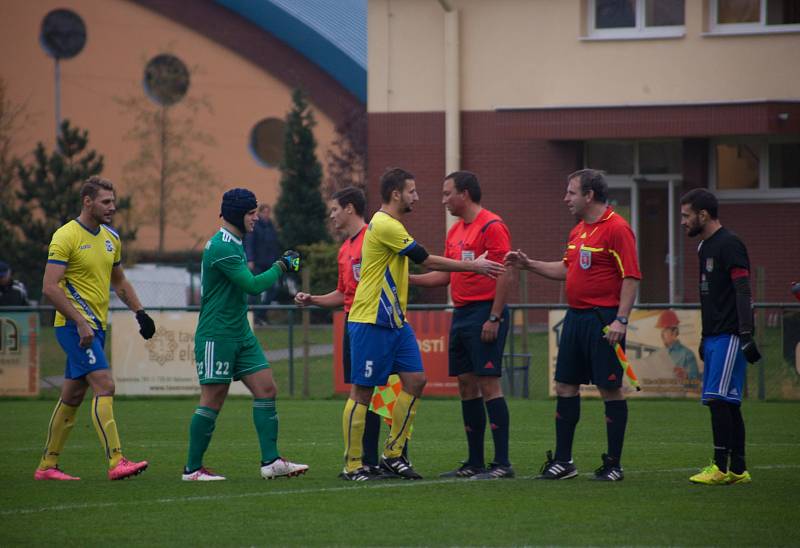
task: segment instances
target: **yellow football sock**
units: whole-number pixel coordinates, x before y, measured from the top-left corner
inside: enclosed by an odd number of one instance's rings
[[[39,469],[43,470],[57,466],[60,454],[75,423],[78,406],[70,406],[59,400],[52,414],[48,427],[46,446],[39,464]]]
[[[364,434],[366,417],[368,406],[359,403],[352,399],[348,398],[343,413],[343,431],[345,450],[344,456],[345,460],[345,472],[352,472],[362,467],[363,438]]]
[[[113,413],[113,396],[97,396],[93,399],[92,408],[92,420],[109,462],[109,468],[116,466],[122,458],[121,445],[117,428]]]
[[[413,396],[405,391],[401,391],[396,400],[392,412],[392,423],[390,433],[384,447],[384,456],[388,458],[395,458],[401,456],[403,448],[410,435],[411,430],[416,414],[419,398]]]

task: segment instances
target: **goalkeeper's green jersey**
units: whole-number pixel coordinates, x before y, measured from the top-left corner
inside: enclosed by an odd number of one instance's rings
[[[254,276],[247,267],[247,262],[241,239],[223,227],[206,244],[203,252],[201,270],[201,307],[198,325],[195,336],[199,339],[206,340],[224,339],[229,340],[240,340],[253,336],[247,317],[247,295],[258,295],[276,283],[283,272],[277,263],[261,274]]]

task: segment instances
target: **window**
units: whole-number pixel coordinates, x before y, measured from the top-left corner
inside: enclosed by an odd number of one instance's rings
[[[589,37],[600,39],[626,39],[649,38],[678,37],[684,35],[684,20],[685,0],[589,0]]]
[[[635,152],[635,142],[611,141],[587,142],[586,149],[586,161],[587,167],[600,170],[612,175],[629,175],[634,174]]]
[[[169,107],[180,101],[187,93],[190,83],[190,74],[185,64],[176,56],[169,54],[161,54],[152,58],[146,65],[144,73],[143,84],[146,92],[153,101],[162,106]]]
[[[748,137],[718,139],[712,142],[711,153],[711,186],[720,191],[721,197],[752,199],[757,196],[772,199],[784,196],[793,197],[800,195],[800,136],[786,138]]]
[[[739,142],[720,142],[715,145],[715,161],[717,168],[716,188],[721,190],[742,189],[757,189],[759,185],[759,174],[761,161],[760,146],[757,142],[743,140]]]
[[[673,141],[643,141],[639,143],[639,171],[644,174],[681,174],[683,161],[682,154],[682,147],[680,141]]]
[[[610,175],[669,175],[674,176],[682,174],[682,145],[680,140],[631,141],[591,141],[586,143],[586,166],[595,169],[601,170]]]
[[[800,188],[800,139],[798,142],[780,143],[773,143],[768,145],[769,169],[769,188]]]
[[[710,0],[711,33],[727,34],[782,32],[800,32],[800,3],[796,0]]]
[[[265,118],[260,121],[252,128],[250,136],[250,150],[258,161],[263,165],[267,167],[278,167],[283,158],[285,125],[283,120],[276,118]]]

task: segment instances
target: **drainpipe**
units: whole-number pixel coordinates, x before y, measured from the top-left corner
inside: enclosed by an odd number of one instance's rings
[[[451,0],[438,0],[445,13],[444,36],[445,40],[444,49],[445,71],[444,91],[445,107],[445,137],[446,141],[445,158],[446,174],[460,169],[460,54],[459,31],[459,17],[458,10],[453,7]],[[456,218],[445,211],[447,231],[455,222]]]

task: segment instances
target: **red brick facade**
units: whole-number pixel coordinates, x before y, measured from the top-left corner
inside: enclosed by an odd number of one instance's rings
[[[756,103],[742,105],[577,109],[554,109],[462,113],[461,168],[477,173],[484,191],[483,205],[503,217],[511,230],[513,245],[542,260],[560,260],[566,236],[573,222],[562,201],[568,173],[582,167],[583,140],[603,138],[630,139],[660,137],[684,137],[684,189],[708,185],[708,136],[722,135],[800,133],[800,105],[793,103]],[[446,220],[441,200],[441,182],[445,168],[444,112],[426,113],[369,113],[369,203],[372,210],[379,206],[377,182],[386,167],[403,167],[415,174],[421,201],[406,223],[411,233],[433,253],[442,253]],[[752,265],[765,268],[765,301],[787,301],[789,282],[800,278],[800,254],[796,250],[800,235],[800,203],[722,204],[720,216],[724,224],[739,234],[749,247]],[[686,302],[697,302],[696,241],[685,241],[682,261]],[[530,275],[528,291],[529,302],[564,302],[561,284]],[[425,301],[443,301],[444,292],[425,293]],[[776,113],[790,112],[789,120],[781,123]]]

